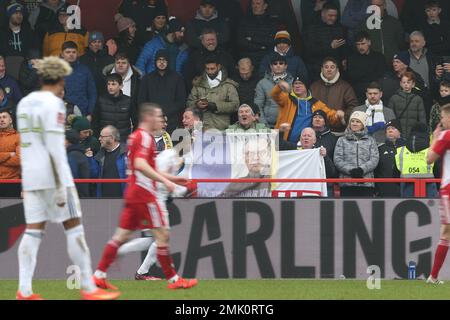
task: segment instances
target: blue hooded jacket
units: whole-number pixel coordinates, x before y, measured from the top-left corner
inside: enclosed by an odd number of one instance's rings
[[[96,84],[93,76],[91,72],[88,67],[82,64],[78,61],[71,64],[73,71],[71,75],[65,77],[65,100],[73,104],[78,106],[84,117],[85,116],[93,113],[97,98],[97,93]]]
[[[167,49],[167,45],[162,36],[163,35],[159,35],[153,39],[146,44],[142,50],[141,54],[140,54],[136,63],[136,67],[141,71],[143,75],[153,72],[156,69],[155,60],[156,53],[161,49]],[[184,44],[178,48],[179,50],[177,57],[175,61],[175,70],[178,74],[182,75],[183,69],[186,62],[188,58],[188,47]]]

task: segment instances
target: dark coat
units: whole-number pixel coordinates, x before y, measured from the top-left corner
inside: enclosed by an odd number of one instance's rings
[[[144,102],[153,102],[160,105],[164,113],[168,118],[168,125],[167,130],[170,134],[175,130],[180,122],[182,114],[185,108],[185,104],[187,96],[183,79],[177,72],[168,69],[163,76],[158,71],[154,71],[146,75],[142,78],[139,91],[138,102],[140,104]]]
[[[436,56],[450,56],[450,21],[441,19],[440,24],[432,24],[426,23],[422,24],[421,29],[424,34],[427,48]]]
[[[404,2],[405,3],[401,13],[400,18],[406,32],[410,33],[418,29],[418,27],[426,22],[426,15],[424,9],[427,0],[409,0]],[[450,2],[443,0],[445,1],[439,1],[442,11],[440,15],[440,19],[449,20],[450,18]]]
[[[131,98],[121,93],[118,97],[114,97],[108,94],[101,95],[98,100],[93,114],[92,127],[95,136],[99,137],[100,132],[105,126],[110,125],[114,126],[120,131],[121,141],[126,141],[127,137],[131,133],[132,127],[137,125],[137,110],[133,109],[135,105],[132,102]]]
[[[35,33],[41,44],[46,34],[54,25],[58,24],[58,16],[56,13],[57,10],[65,5],[65,1],[62,0],[57,8],[52,8],[45,2],[42,3],[31,12],[30,17],[30,22],[35,31]]]
[[[392,64],[392,59],[395,54],[405,48],[404,31],[402,25],[399,20],[391,16],[386,13],[382,19],[381,28],[368,29],[369,28],[365,20],[362,24],[361,29],[369,34],[372,44],[372,49],[381,53],[384,55],[387,64]]]
[[[137,68],[132,65],[131,66],[133,73],[131,77],[131,91],[130,95],[132,102],[132,109],[137,111],[138,107],[138,102],[139,88],[142,74],[141,73]],[[104,77],[110,74],[111,74],[115,66],[114,63],[113,64],[106,66],[103,70]]]
[[[308,85],[310,80],[307,68],[303,61],[300,57],[295,55],[292,46],[285,55],[288,65],[287,72],[288,72],[295,77],[297,75],[301,75]],[[273,52],[269,52],[271,53],[266,54],[262,60],[259,67],[259,74],[262,78],[266,72],[271,72],[270,66],[270,62]]]
[[[383,94],[383,101],[389,101],[392,96],[400,89],[400,79],[395,72],[390,69],[390,70],[385,73],[382,78],[378,79],[378,81],[382,88]],[[413,92],[421,96],[427,93],[424,81],[420,75],[412,69],[408,67],[407,71],[413,72],[416,78],[416,87]]]
[[[215,51],[209,51],[202,47],[201,49],[190,51],[189,57],[185,65],[183,74],[186,82],[187,91],[191,90],[193,85],[192,82],[195,78],[203,75],[205,71],[205,62],[208,56],[213,55],[217,58],[222,67],[224,67],[228,74],[232,77],[235,73],[235,63],[233,57],[226,51],[219,47],[217,47]]]
[[[167,9],[166,1],[162,0],[155,0],[153,4],[149,3],[152,1],[144,0],[123,0],[119,8],[119,12],[124,15],[123,16],[131,18],[135,22],[137,27],[136,36],[136,41],[139,46],[143,46],[145,43],[145,32],[149,26],[150,27],[155,16],[156,11],[158,7],[162,7]],[[135,63],[136,59],[132,61]]]
[[[238,73],[237,75],[236,75],[231,78],[238,84],[237,92],[238,90],[240,104],[245,104],[243,103],[250,104],[250,105],[254,103],[255,93],[256,87],[258,83],[261,79],[256,73],[254,70],[251,78],[247,80],[243,80]]]
[[[237,34],[239,48],[241,57],[249,57],[257,67],[265,54],[272,50],[274,42],[274,37],[277,31],[277,20],[275,19],[267,13],[266,14],[257,16],[250,13],[241,20],[238,30],[238,36]]]
[[[372,82],[377,80],[383,76],[387,68],[384,56],[381,53],[371,50],[368,55],[362,55],[357,51],[347,58],[347,72],[348,80],[353,87],[358,100],[360,104],[363,104],[366,99],[366,90],[368,85]]]
[[[108,54],[107,50],[103,49],[96,53],[95,53],[87,47],[85,54],[80,57],[80,62],[88,67],[94,77],[98,94],[105,93],[106,91],[106,84],[105,79],[103,74],[103,70],[106,66],[114,63],[114,58]]]
[[[336,135],[334,135],[328,127],[325,127],[323,131],[322,132],[316,131],[316,135],[317,141],[315,145],[319,147],[322,146],[327,149],[327,154],[332,160],[334,156],[334,151],[338,138]]]
[[[105,151],[102,147],[97,154],[93,157],[88,158],[90,169],[90,174],[91,178],[95,179],[99,179],[103,177],[103,169],[105,157]],[[120,153],[116,161],[117,170],[121,179],[126,179],[127,177],[126,171],[127,167],[127,149],[125,144],[121,144],[119,148],[120,148]],[[97,198],[102,196],[102,189],[101,184],[97,184],[96,194]],[[123,191],[125,190],[126,184],[122,182],[121,186]]]
[[[90,172],[88,159],[84,153],[84,148],[78,144],[74,145],[67,146],[67,155],[70,168],[74,179],[90,179]],[[89,197],[89,183],[77,183],[76,186],[78,193],[80,197]]]
[[[401,138],[394,143],[392,141],[386,140],[386,142],[378,146],[379,154],[379,161],[374,173],[375,178],[399,178],[400,174],[396,167],[395,161],[396,149],[405,145],[405,140]],[[400,183],[376,183],[375,186],[376,190],[376,194],[381,197],[400,197]]]
[[[331,46],[331,42],[336,39],[346,39],[347,36],[343,26],[338,23],[333,25],[329,25],[321,21],[320,23],[309,26],[304,32],[303,36],[305,47],[305,52],[304,57],[309,69],[309,75],[312,80],[316,80],[319,79],[320,71],[324,57],[334,57],[341,66],[341,61],[348,55],[348,48],[345,44],[338,48],[334,49]]]
[[[131,42],[127,41],[124,37],[119,35],[119,37],[113,39],[117,46],[117,50],[116,53],[125,53],[129,60],[132,65],[135,65],[141,51],[141,47],[138,44],[136,38]]]
[[[29,64],[28,60],[24,60],[21,65],[20,67],[19,74],[19,79],[18,79],[20,87],[22,91],[23,95],[27,95],[33,91],[35,91],[39,89],[40,88],[40,84],[39,77],[35,69]]]
[[[210,19],[205,19],[198,11],[194,19],[189,22],[186,28],[186,42],[190,48],[200,49],[202,46],[200,38],[201,33],[205,29],[214,29],[217,33],[217,38],[218,44],[222,46],[226,46],[230,39],[230,32],[229,27],[227,23],[223,18],[219,17],[217,11],[213,15]]]
[[[25,57],[28,55],[30,48],[36,48],[38,44],[34,36],[33,30],[26,24],[22,24],[21,29],[19,33],[15,33],[8,27],[4,29],[0,38],[0,51],[3,56],[21,56]]]
[[[88,67],[78,61],[71,64],[73,71],[71,75],[65,77],[65,99],[70,102],[78,106],[84,116],[92,113],[94,109],[96,103],[97,97],[97,91],[95,81],[93,76],[91,72]]]

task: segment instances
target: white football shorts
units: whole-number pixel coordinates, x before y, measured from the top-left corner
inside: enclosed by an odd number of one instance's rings
[[[24,201],[23,199],[26,223],[31,224],[38,223],[46,221],[50,222],[59,223],[75,218],[81,218],[82,215],[80,203],[77,191],[75,187],[67,187],[67,202],[64,207],[58,207],[55,200],[56,189],[51,189],[31,191],[26,191],[23,193]]]

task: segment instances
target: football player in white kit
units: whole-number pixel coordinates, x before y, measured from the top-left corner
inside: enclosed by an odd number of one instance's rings
[[[36,265],[37,254],[44,232],[46,222],[63,223],[67,240],[67,250],[72,262],[80,268],[81,274],[81,295],[84,300],[110,300],[118,298],[120,292],[110,292],[97,288],[92,279],[92,269],[89,249],[86,243],[83,226],[81,222],[81,211],[78,196],[68,162],[64,144],[65,140],[65,118],[66,113],[64,104],[60,97],[64,89],[64,77],[70,75],[72,70],[69,64],[63,60],[56,57],[48,57],[36,62],[36,68],[41,80],[42,87],[40,91],[33,92],[21,100],[17,109],[17,119],[21,142],[21,162],[23,198],[27,227],[18,249],[19,271],[19,289],[16,296],[17,300],[42,300],[41,296],[32,292],[32,280]]]

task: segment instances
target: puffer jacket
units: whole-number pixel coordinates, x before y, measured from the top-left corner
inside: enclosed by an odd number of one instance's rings
[[[105,94],[99,97],[93,114],[92,127],[95,136],[99,137],[101,129],[108,125],[112,125],[118,129],[120,133],[121,141],[126,141],[127,137],[131,133],[132,125],[136,125],[137,111],[133,109],[134,105],[132,102],[131,98],[125,95],[121,92],[118,97],[114,97],[108,94]]]
[[[141,73],[135,66],[131,65],[132,71],[132,73],[131,78],[125,77],[124,82],[124,83],[129,80],[130,82],[130,96],[132,100],[132,109],[137,110],[138,101],[139,93],[139,89],[142,75]],[[110,74],[115,73],[116,73],[115,69],[115,65],[113,62],[113,64],[106,66],[103,70],[103,74],[105,77]]]
[[[228,78],[226,73],[223,69],[222,74],[222,81],[216,88],[210,88],[206,74],[195,84],[188,98],[187,103],[188,107],[197,108],[196,105],[197,101],[205,97],[208,101],[216,104],[218,110],[212,111],[208,109],[200,110],[203,114],[203,129],[205,130],[214,128],[220,130],[226,130],[230,124],[230,115],[237,112],[239,105],[239,97],[237,91],[237,83],[234,81]]]
[[[395,142],[387,140],[382,144],[378,146],[379,154],[379,162],[375,171],[375,178],[399,178],[400,174],[396,168],[395,159],[397,148],[401,147],[405,145],[405,140],[402,138],[398,138]],[[376,194],[381,197],[400,197],[400,183],[375,183],[376,190]]]
[[[73,71],[69,76],[65,77],[65,99],[70,102],[78,106],[84,116],[85,115],[92,114],[96,103],[97,97],[97,93],[96,84],[93,76],[91,72],[88,67],[78,61],[71,63]]]
[[[20,139],[19,135],[17,131],[11,128],[11,129],[0,130],[0,179],[19,179],[21,175],[20,173],[21,169],[20,164]],[[15,154],[14,156],[10,156],[13,151]]]
[[[350,174],[350,170],[360,167],[364,173],[363,178],[374,178],[374,171],[378,164],[379,160],[379,153],[376,141],[373,137],[369,136],[367,129],[354,133],[348,127],[345,131],[345,135],[338,139],[334,152],[334,164],[340,173],[339,178],[351,178]],[[340,183],[341,187],[346,186],[374,187],[374,183],[364,182],[366,183]]]
[[[63,43],[67,41],[72,41],[76,43],[78,48],[78,53],[81,57],[85,52],[85,50],[88,46],[88,41],[89,33],[84,28],[65,31],[64,27],[58,23],[54,28],[46,33],[44,38],[43,47],[43,56],[60,56]]]
[[[257,85],[255,90],[255,94],[254,103],[259,107],[260,111],[260,122],[264,123],[273,129],[277,121],[279,111],[279,107],[277,103],[272,99],[272,90],[277,83],[273,79],[272,73],[266,73],[265,77],[259,81]],[[284,80],[288,83],[291,84],[293,80],[293,76],[288,73]]]
[[[421,97],[413,93],[407,93],[400,89],[391,97],[387,106],[394,111],[396,117],[400,122],[403,136],[406,140],[409,137],[411,129],[417,122],[421,122],[426,124],[426,115],[423,101]]]

